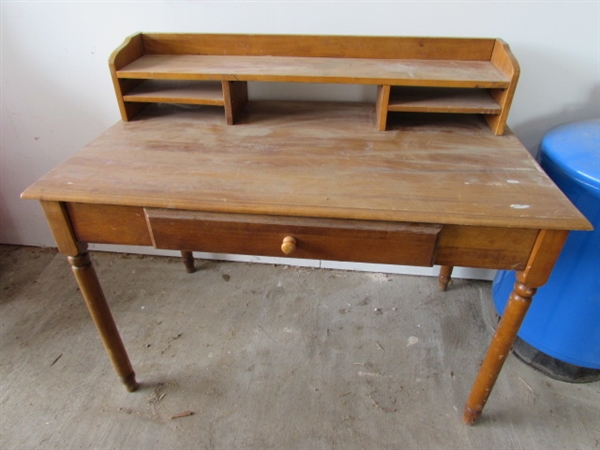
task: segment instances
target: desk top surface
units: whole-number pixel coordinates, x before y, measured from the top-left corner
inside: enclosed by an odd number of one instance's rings
[[[23,193],[23,198],[44,200],[183,209],[204,211],[468,225],[573,230],[590,228],[589,224],[545,174],[510,130],[503,136],[495,136],[481,117],[448,115],[402,116],[391,122],[388,131],[375,130],[373,105],[291,102],[252,102],[247,105],[247,114],[239,125],[229,126],[224,123],[221,109],[209,107],[151,106],[138,120],[117,123],[79,152],[47,174]]]

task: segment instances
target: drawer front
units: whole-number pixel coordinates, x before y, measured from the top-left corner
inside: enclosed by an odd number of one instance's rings
[[[156,248],[207,252],[346,261],[431,266],[435,260],[437,237],[441,229],[441,225],[365,221],[237,214],[226,214],[147,208],[145,212],[153,243]]]

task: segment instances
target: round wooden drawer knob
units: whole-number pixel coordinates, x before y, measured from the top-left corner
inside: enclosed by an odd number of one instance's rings
[[[282,252],[287,255],[289,255],[295,251],[297,242],[295,238],[290,236],[286,236],[283,240],[281,247]]]

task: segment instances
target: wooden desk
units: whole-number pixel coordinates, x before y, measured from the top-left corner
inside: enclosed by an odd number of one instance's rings
[[[206,107],[151,106],[137,120],[118,123],[24,192],[23,198],[40,200],[61,252],[67,255],[87,304],[115,368],[129,390],[137,389],[135,376],[86,250],[87,243],[143,245],[177,250],[285,256],[281,246],[293,257],[430,266],[436,264],[444,266],[445,288],[452,265],[520,270],[513,293],[467,401],[463,420],[472,424],[480,415],[535,292],[547,279],[570,230],[586,230],[592,227],[553,184],[509,129],[503,136],[495,136],[481,116],[431,115],[404,116],[398,123],[388,120],[388,132],[376,130],[372,105],[316,103],[249,102],[240,125],[227,126],[218,108]]]

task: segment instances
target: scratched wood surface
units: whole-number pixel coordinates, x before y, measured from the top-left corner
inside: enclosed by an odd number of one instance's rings
[[[280,56],[233,56],[211,55],[164,55],[146,54],[117,71],[117,78],[203,79],[287,82],[353,83],[362,84],[397,84],[421,86],[432,86],[496,88],[505,88],[509,86],[510,78],[503,74],[489,61],[400,60],[380,59],[292,57]]]
[[[372,105],[354,104],[275,102],[250,102],[241,124],[229,127],[223,122],[220,108],[166,105],[149,107],[138,120],[118,123],[25,191],[23,198],[224,212],[510,227],[561,229],[589,229],[589,224],[543,172],[510,130],[503,136],[495,136],[480,117],[445,115],[402,115],[392,118],[386,132],[377,131],[373,125],[375,115]]]

